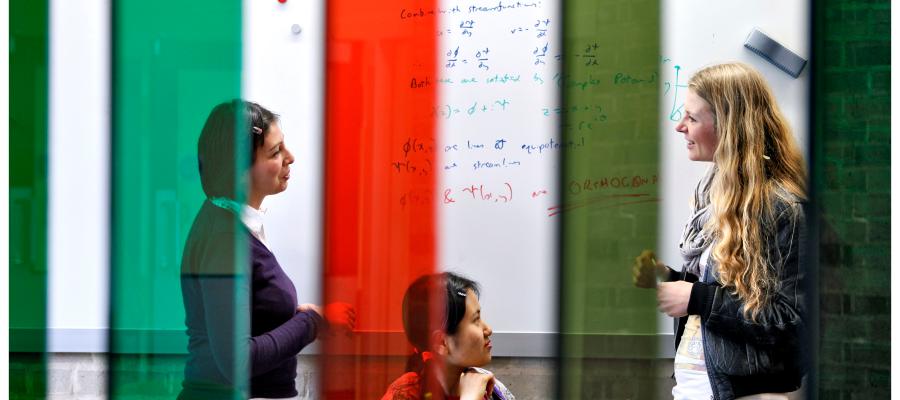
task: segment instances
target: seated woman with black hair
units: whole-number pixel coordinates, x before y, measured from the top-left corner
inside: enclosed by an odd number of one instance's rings
[[[507,388],[488,371],[480,368],[491,361],[491,328],[481,317],[479,298],[479,287],[476,282],[452,273],[441,273],[420,277],[410,285],[404,296],[402,309],[404,328],[407,338],[416,350],[407,366],[408,371],[390,385],[382,400],[407,399],[514,400],[515,398]]]

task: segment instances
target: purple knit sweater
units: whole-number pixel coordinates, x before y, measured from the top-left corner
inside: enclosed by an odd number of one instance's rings
[[[215,398],[240,392],[246,397],[246,385],[234,381],[239,375],[249,373],[250,397],[284,398],[297,395],[295,384],[297,362],[296,355],[308,344],[315,340],[323,319],[314,312],[296,312],[297,300],[296,289],[271,252],[257,239],[251,235],[231,212],[215,206],[206,201],[197,215],[186,243],[182,261],[182,293],[185,306],[189,356],[186,363],[183,390],[179,398]],[[236,257],[249,256],[251,276],[238,276],[234,272],[245,263],[235,263]],[[249,253],[235,251],[235,242],[249,243]],[[239,325],[237,317],[249,314],[249,333],[245,322]]]

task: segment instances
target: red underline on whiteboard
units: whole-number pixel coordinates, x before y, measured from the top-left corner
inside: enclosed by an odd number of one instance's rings
[[[644,197],[650,195],[642,192],[641,194],[617,194],[600,196],[588,199],[584,201],[580,202],[576,202],[570,203],[565,205],[565,207],[569,207],[578,205],[583,204],[591,203],[604,200],[616,198],[633,197]],[[558,206],[549,207],[548,211],[557,209],[563,207],[563,205],[556,205]]]
[[[548,208],[549,213],[548,216],[551,217],[566,211],[590,205],[607,200],[610,200],[618,198],[633,198],[650,196],[647,194],[622,194],[620,195],[611,195],[594,198],[581,202],[552,207]],[[653,198],[645,199],[612,204],[599,208],[602,209],[620,206],[654,202],[658,202],[660,200],[657,196]]]

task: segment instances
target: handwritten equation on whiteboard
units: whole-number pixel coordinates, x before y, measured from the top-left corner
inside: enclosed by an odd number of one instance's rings
[[[397,10],[399,23],[410,24],[437,17],[438,27],[434,34],[439,43],[436,76],[418,75],[408,77],[408,91],[438,86],[440,95],[431,112],[440,133],[437,143],[421,143],[413,133],[395,146],[396,154],[390,165],[394,173],[420,176],[437,175],[441,183],[436,193],[405,192],[397,195],[401,205],[436,202],[442,206],[513,206],[522,202],[533,202],[537,214],[554,214],[552,201],[562,194],[573,196],[594,193],[604,196],[606,192],[631,191],[640,186],[656,185],[656,176],[612,177],[599,178],[597,186],[557,182],[559,154],[563,152],[589,152],[596,135],[614,135],[607,127],[617,118],[615,104],[604,104],[599,100],[560,106],[558,98],[562,91],[588,92],[612,87],[622,91],[650,85],[658,87],[664,100],[662,113],[671,121],[681,120],[686,80],[680,73],[680,67],[667,58],[660,56],[660,72],[615,70],[602,44],[590,40],[568,49],[569,57],[563,54],[560,43],[562,27],[554,2],[490,0],[461,3],[444,2],[436,9],[413,7]],[[563,75],[561,67],[563,58],[582,67],[578,76]],[[566,140],[560,140],[559,130],[566,132]]]

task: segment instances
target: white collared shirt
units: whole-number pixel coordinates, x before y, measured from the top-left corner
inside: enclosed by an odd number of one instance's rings
[[[250,232],[255,237],[268,248],[271,249],[266,240],[264,225],[264,217],[266,210],[262,209],[258,210],[248,205],[238,203],[230,199],[222,197],[217,197],[209,200],[214,204],[219,207],[230,211],[237,214],[240,209],[240,220]]]
[[[258,210],[248,205],[243,205],[240,218],[243,224],[247,227],[251,234],[259,240],[268,248],[270,248],[266,239],[264,227],[264,217],[266,210],[262,209]]]

